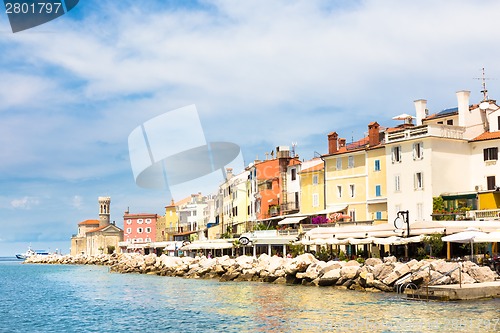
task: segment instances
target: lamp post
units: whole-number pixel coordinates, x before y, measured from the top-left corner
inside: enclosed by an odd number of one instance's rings
[[[394,221],[394,225],[396,229],[403,229],[405,223],[407,229],[405,237],[409,237],[410,233],[409,216],[409,211],[407,210],[405,211],[399,211],[398,210],[396,219]],[[405,258],[408,258],[408,244],[405,244]]]

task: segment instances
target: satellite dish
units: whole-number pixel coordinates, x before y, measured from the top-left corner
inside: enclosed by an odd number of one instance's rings
[[[479,104],[479,108],[482,110],[487,110],[489,107],[489,102],[485,101]]]

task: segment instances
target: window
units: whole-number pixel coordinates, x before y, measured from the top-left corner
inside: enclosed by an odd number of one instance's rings
[[[126,230],[127,234],[129,234],[133,231],[132,230],[131,228],[127,228]]]
[[[336,169],[338,170],[342,170],[342,160],[339,156],[336,160]]]
[[[312,181],[313,185],[318,185],[319,181],[318,179],[318,175],[313,175]]]
[[[423,203],[417,203],[417,220],[422,220],[423,214]]]
[[[319,207],[319,197],[318,193],[313,193],[312,198],[312,203],[313,207]]]
[[[486,148],[483,150],[484,160],[484,161],[497,160],[498,160],[498,147],[494,147],[490,148]]]
[[[381,195],[381,185],[376,185],[375,188],[375,195],[378,197],[382,196]]]
[[[139,238],[135,239],[135,241],[141,243],[139,242],[143,242],[143,239],[142,238]]]
[[[145,229],[146,233],[151,233],[151,227],[148,227]]]
[[[392,148],[392,163],[401,162],[401,146],[397,146]]]
[[[350,210],[349,213],[351,220],[351,221],[355,221],[356,220],[355,217],[356,219],[356,214],[355,210]]]
[[[132,220],[131,219],[127,219],[126,222],[126,223],[130,225],[132,222]]]
[[[350,192],[350,197],[353,198],[355,197],[355,186],[354,184],[350,184],[349,186]]]
[[[354,156],[348,156],[348,168],[354,168]]]
[[[423,189],[423,173],[421,172],[417,172],[416,174],[415,172],[414,185],[415,189]]]
[[[496,183],[495,176],[488,176],[487,179],[487,189],[490,190],[495,190],[496,188]]]
[[[145,220],[146,224],[149,224],[153,221],[151,219],[147,219]]]
[[[376,214],[376,218],[377,220],[381,220],[382,218],[382,212],[381,211],[377,211]]]
[[[137,224],[142,224],[143,223],[143,219],[138,219],[137,222]]]
[[[296,180],[296,168],[292,168],[291,171],[291,179],[292,181]]]
[[[342,196],[342,187],[341,185],[337,185],[337,194],[338,198],[341,198]]]
[[[400,175],[395,175],[395,192],[399,192],[401,191],[400,184]]]
[[[380,165],[380,160],[375,160],[374,163],[374,171],[379,171],[381,170]]]
[[[151,242],[151,239],[149,238],[145,238],[145,242]]]
[[[497,119],[497,130],[499,130],[500,132],[500,116],[498,116]]]
[[[453,119],[448,119],[446,122],[447,125],[453,125]]]
[[[137,228],[137,233],[143,233],[143,229],[144,228],[141,227]]]
[[[415,160],[419,160],[423,158],[423,144],[422,142],[418,142],[413,144],[413,159]]]

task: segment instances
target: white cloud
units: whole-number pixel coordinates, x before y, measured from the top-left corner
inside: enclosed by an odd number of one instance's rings
[[[34,197],[30,197],[26,196],[24,197],[19,199],[15,199],[11,201],[11,206],[16,209],[22,209],[29,210],[36,206],[40,203],[38,199]]]
[[[395,114],[413,113],[413,99],[426,98],[431,112],[456,105],[455,90],[472,89],[472,99],[479,99],[480,82],[471,78],[480,76],[480,67],[486,67],[487,76],[500,78],[497,14],[500,10],[500,2],[494,1],[339,1],[253,1],[205,0],[202,8],[170,8],[164,2],[110,1],[87,1],[78,4],[83,17],[72,21],[72,12],[39,28],[16,34],[0,34],[1,55],[0,114],[0,177],[9,184],[0,195],[19,198],[12,201],[5,199],[3,206],[29,210],[37,218],[11,216],[22,227],[30,220],[48,224],[41,216],[40,209],[57,211],[59,221],[73,232],[76,222],[96,216],[92,202],[100,195],[112,195],[117,221],[128,205],[135,211],[161,212],[167,199],[162,192],[149,192],[136,189],[128,159],[127,137],[133,129],[153,117],[186,105],[196,104],[208,141],[227,141],[239,144],[246,159],[251,160],[276,146],[297,141],[303,157],[327,150],[326,133],[336,130],[343,137],[358,139],[370,121],[377,121],[384,127]],[[500,80],[487,81],[491,98],[500,97]],[[35,198],[44,198],[41,206]],[[25,184],[19,190],[19,179]]]
[[[77,195],[75,195],[72,200],[72,204],[74,208],[80,209],[82,208],[83,198],[81,196]]]

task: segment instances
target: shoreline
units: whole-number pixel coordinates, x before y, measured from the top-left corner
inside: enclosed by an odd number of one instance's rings
[[[354,260],[348,261],[320,261],[308,252],[293,258],[285,258],[263,254],[258,257],[248,256],[241,256],[234,258],[227,256],[213,258],[199,257],[172,257],[164,255],[158,256],[154,254],[144,255],[133,253],[123,253],[110,255],[84,256],[56,255],[32,256],[22,263],[41,264],[100,265],[110,266],[110,273],[134,273],[189,278],[217,279],[222,282],[229,281],[255,281],[271,283],[296,284],[324,287],[332,286],[352,290],[394,292],[409,288],[414,289],[426,285],[433,286],[459,283],[470,284],[495,281],[498,275],[487,266],[479,266],[472,262],[447,262],[443,259],[418,261],[414,259],[406,263],[398,262],[395,257],[388,257],[383,260],[376,258],[368,258],[363,265]]]

